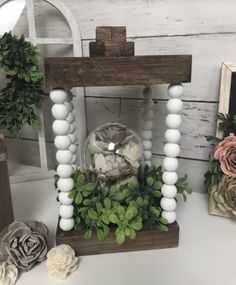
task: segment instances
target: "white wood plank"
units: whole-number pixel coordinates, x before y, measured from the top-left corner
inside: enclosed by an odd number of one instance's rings
[[[122,25],[127,26],[128,36],[132,37],[178,35],[216,33],[223,33],[236,32],[235,12],[236,8],[236,0],[198,0],[178,0],[153,1],[133,0],[89,0],[66,0],[65,3],[73,13],[79,23],[83,39],[95,39],[95,26],[114,25]],[[42,23],[45,35],[49,36],[60,30],[61,35],[64,33],[68,35],[68,29],[64,26],[60,25],[62,19],[59,14],[55,14],[51,9],[43,4],[42,1],[36,1],[37,8],[39,9],[39,19],[38,23]],[[53,17],[56,26],[47,25],[47,28],[44,23],[48,23],[49,17]],[[19,29],[23,27],[22,23],[19,23]]]

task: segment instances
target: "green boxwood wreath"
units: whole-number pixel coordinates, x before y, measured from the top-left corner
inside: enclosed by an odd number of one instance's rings
[[[21,132],[24,125],[27,124],[35,128],[39,128],[38,110],[40,106],[41,97],[43,94],[42,85],[43,87],[43,76],[38,67],[39,53],[38,48],[25,40],[24,36],[18,37],[13,35],[9,32],[4,34],[0,40],[0,71],[4,72],[8,80],[6,85],[0,92],[0,128],[8,131],[11,136],[18,136]]]

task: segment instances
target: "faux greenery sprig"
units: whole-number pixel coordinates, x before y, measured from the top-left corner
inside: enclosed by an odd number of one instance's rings
[[[5,33],[0,40],[0,71],[3,71],[6,75],[8,82],[5,88],[0,91],[0,129],[5,129],[13,136],[19,135],[24,125],[27,124],[37,128],[39,127],[38,113],[38,109],[40,106],[41,95],[43,95],[42,87],[43,81],[43,76],[38,67],[39,52],[36,46],[34,46],[29,42],[25,41],[24,36],[18,37],[14,36],[10,33]]]
[[[75,230],[83,231],[85,239],[91,239],[94,232],[99,240],[105,240],[109,234],[112,228],[115,232],[117,244],[121,244],[125,242],[126,238],[135,239],[137,232],[141,230],[144,226],[151,228],[157,228],[161,231],[168,231],[167,220],[162,217],[160,203],[162,197],[161,188],[163,184],[162,177],[162,171],[161,167],[157,167],[150,168],[146,167],[143,174],[140,173],[137,180],[130,181],[119,188],[115,185],[105,185],[89,172],[83,173],[77,170],[73,175],[73,179],[75,183],[74,188],[68,195],[73,199],[75,208],[74,214],[76,223]],[[192,191],[187,182],[187,176],[179,179],[176,185],[178,191],[186,200],[186,194]],[[57,187],[57,176],[56,176],[55,183]]]
[[[205,173],[204,178],[205,178],[204,182],[205,188],[208,193],[211,193],[212,189],[218,184],[222,177],[223,173],[220,167],[220,163],[219,161],[214,159],[214,154],[211,153],[209,156],[209,162],[208,171]],[[236,116],[234,115],[219,113],[217,117],[219,121],[219,128],[222,132],[222,137],[221,139],[214,137],[208,137],[208,141],[209,139],[213,141],[214,141],[214,145],[216,145],[222,141],[226,137],[230,135],[231,133],[236,134]]]

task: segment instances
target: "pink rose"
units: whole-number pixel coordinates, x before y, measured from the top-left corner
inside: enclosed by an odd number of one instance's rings
[[[214,154],[214,158],[220,161],[221,167],[221,171],[228,176],[236,176],[236,136],[232,134],[229,134],[231,135],[227,137],[220,143],[217,146]]]

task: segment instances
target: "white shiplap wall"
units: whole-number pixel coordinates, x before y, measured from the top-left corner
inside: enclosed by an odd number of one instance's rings
[[[83,49],[84,55],[88,55],[88,42],[95,39],[95,26],[114,25],[126,25],[129,39],[135,41],[136,55],[153,54],[179,54],[188,53],[193,55],[192,84],[185,84],[185,107],[183,112],[181,165],[180,173],[188,173],[193,189],[198,192],[204,191],[203,186],[203,175],[207,168],[207,160],[211,145],[205,140],[205,135],[215,135],[215,118],[218,107],[220,72],[222,62],[236,62],[236,23],[235,18],[236,0],[145,0],[65,0],[66,4],[71,8],[79,24],[83,40]],[[140,126],[141,116],[141,108],[142,88],[137,86],[132,87],[95,88],[86,88],[86,98],[88,131],[103,122],[117,120],[127,124],[131,127],[138,130]],[[37,31],[40,36],[68,36],[70,31],[60,15],[41,1],[37,1]],[[37,134],[27,128],[20,140],[8,140],[9,156],[23,163],[31,163],[36,166],[39,162]],[[156,127],[154,131],[154,160],[160,161],[163,153],[162,148],[163,144],[162,137],[164,130],[165,106],[167,97],[166,86],[155,86],[153,92],[156,103],[154,107]],[[44,107],[49,167],[54,168],[55,164],[53,144],[53,135],[51,129],[52,118],[50,112],[50,104],[49,99],[45,97]],[[71,49],[67,46],[60,47],[50,46],[43,49],[44,55],[50,56],[71,55]],[[27,35],[25,14],[23,14],[14,32],[19,34],[23,32]]]

